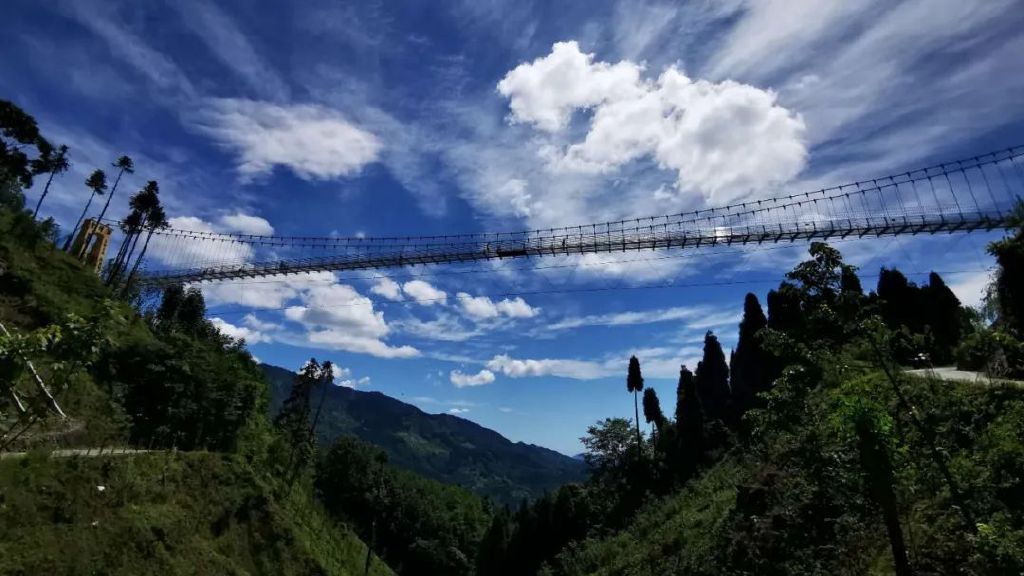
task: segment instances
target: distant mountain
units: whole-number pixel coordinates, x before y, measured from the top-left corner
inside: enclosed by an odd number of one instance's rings
[[[385,449],[394,464],[442,482],[459,485],[500,502],[511,503],[538,496],[561,485],[581,480],[586,466],[580,461],[552,450],[535,445],[511,441],[494,431],[462,418],[446,414],[428,414],[416,407],[378,392],[366,392],[332,385],[327,391],[318,427],[318,441],[326,446],[341,435],[350,434]],[[260,364],[271,384],[271,411],[275,414],[289,392],[296,373],[279,367]],[[313,393],[314,408],[320,397],[319,390]]]

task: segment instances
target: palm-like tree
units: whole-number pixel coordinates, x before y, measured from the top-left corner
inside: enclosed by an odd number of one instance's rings
[[[68,148],[66,145],[61,145],[55,150],[46,141],[40,141],[40,157],[33,161],[33,172],[36,174],[49,173],[49,176],[39,199],[33,213],[33,218],[36,217],[43,202],[48,193],[50,185],[55,176],[65,173],[70,167],[70,162],[67,156]]]
[[[135,261],[131,271],[128,276],[125,283],[125,292],[127,293],[136,274],[138,269],[144,258],[151,239],[156,230],[165,228],[169,226],[168,218],[162,206],[158,202],[146,215],[146,227],[148,233],[142,249]]]
[[[637,393],[643,391],[644,387],[644,381],[641,372],[639,361],[635,356],[631,356],[628,367],[627,384],[627,390],[634,394],[634,402],[638,452],[638,457],[642,455],[642,440],[639,423],[639,414],[637,397]]]
[[[96,169],[85,182],[86,186],[92,190],[88,201],[65,244],[63,248],[65,251],[69,249],[81,224],[87,213],[93,199],[97,195],[103,195],[107,189],[106,176],[102,170]]]
[[[121,178],[126,173],[130,174],[134,173],[134,165],[132,159],[126,155],[122,155],[117,161],[111,165],[118,170],[118,174],[108,196],[105,204],[97,220],[102,222],[109,207],[112,199],[116,191]]]
[[[149,181],[144,187],[130,198],[129,205],[131,210],[127,217],[121,222],[121,228],[125,233],[125,238],[114,261],[107,283],[111,285],[115,284],[125,272],[137,245],[138,239],[142,231],[146,228],[148,219],[152,212],[159,204],[158,194],[159,190],[157,182]]]

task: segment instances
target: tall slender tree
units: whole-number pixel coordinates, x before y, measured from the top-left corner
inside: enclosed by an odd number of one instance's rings
[[[642,440],[639,422],[639,410],[638,406],[637,393],[643,391],[644,387],[644,380],[642,376],[639,360],[635,356],[631,356],[628,366],[627,383],[627,390],[634,394],[634,402],[637,443],[638,457],[642,456]]]
[[[289,395],[283,404],[274,421],[288,452],[285,473],[292,482],[297,474],[312,461],[314,448],[313,439],[309,432],[311,427],[311,396],[314,388],[320,380],[322,368],[315,358],[311,358],[294,379]]]
[[[140,266],[144,258],[153,235],[156,230],[168,227],[168,220],[163,207],[158,205],[151,210],[147,216],[146,228],[148,232],[143,246],[125,282],[125,293],[129,290]]]
[[[645,420],[648,424],[653,424],[656,432],[661,432],[667,421],[661,408],[659,399],[656,392],[653,388],[645,388],[642,401]]]
[[[134,173],[134,165],[132,159],[126,155],[122,155],[111,166],[119,171],[118,172],[113,185],[110,190],[103,208],[98,216],[97,220],[102,222],[106,214],[121,179],[124,174],[130,174]],[[91,233],[87,240],[87,244],[92,235]]]
[[[726,421],[731,402],[731,394],[728,381],[729,371],[721,345],[712,331],[708,331],[704,338],[703,358],[698,364],[695,376],[695,386],[703,407],[705,415],[709,420],[717,420]]]
[[[704,439],[704,416],[700,398],[697,392],[695,377],[684,364],[680,370],[680,375],[677,387],[677,403],[675,412],[680,468],[678,472],[683,479],[688,478],[694,471],[703,451]]]
[[[149,181],[141,190],[131,197],[129,204],[131,211],[122,223],[122,229],[126,231],[126,235],[112,269],[107,285],[113,285],[120,281],[130,262],[142,232],[148,227],[148,220],[156,208],[160,204],[158,194],[159,190],[157,182]]]
[[[68,146],[62,145],[54,150],[48,143],[44,145],[40,142],[41,155],[33,163],[33,172],[37,174],[48,173],[49,175],[43,190],[33,212],[33,218],[36,218],[40,209],[41,205],[48,194],[49,189],[52,182],[55,177],[64,173],[70,168],[70,162],[68,158]]]
[[[72,243],[82,222],[84,219],[93,200],[96,195],[103,195],[107,189],[106,176],[102,170],[96,169],[85,182],[86,185],[91,191],[89,198],[81,214],[64,245],[63,249],[66,251],[70,249]]]
[[[749,292],[744,299],[744,314],[739,326],[739,337],[730,365],[731,376],[730,382],[735,412],[733,416],[737,419],[747,410],[755,406],[757,394],[768,390],[771,382],[771,359],[762,345],[760,331],[768,326],[768,321],[756,296]]]

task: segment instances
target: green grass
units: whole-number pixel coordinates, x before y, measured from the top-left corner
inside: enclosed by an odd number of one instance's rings
[[[705,474],[687,484],[686,488],[674,495],[650,504],[638,513],[633,524],[626,529],[608,538],[593,538],[573,546],[560,556],[561,574],[623,576],[657,574],[715,574],[714,558],[715,544],[735,503],[738,483],[744,472],[744,467],[732,460],[726,460],[709,469]]]
[[[0,575],[75,574],[135,575],[217,574],[362,575],[367,548],[351,531],[332,522],[300,486],[287,495],[265,477],[253,471],[241,457],[207,453],[157,453],[131,456],[48,458],[43,454],[0,462]],[[370,575],[393,574],[383,563],[374,557]]]

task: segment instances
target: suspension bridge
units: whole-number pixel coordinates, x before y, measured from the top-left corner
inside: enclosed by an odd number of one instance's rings
[[[395,237],[310,237],[236,234],[174,229],[157,230],[153,239],[156,257],[150,258],[138,283],[150,286],[328,271],[347,271],[561,255],[668,249],[694,249],[710,246],[772,243],[839,238],[970,232],[1010,227],[1010,216],[1024,195],[1024,147],[1015,147],[965,159],[828,188],[676,214],[538,230],[511,232]]]

